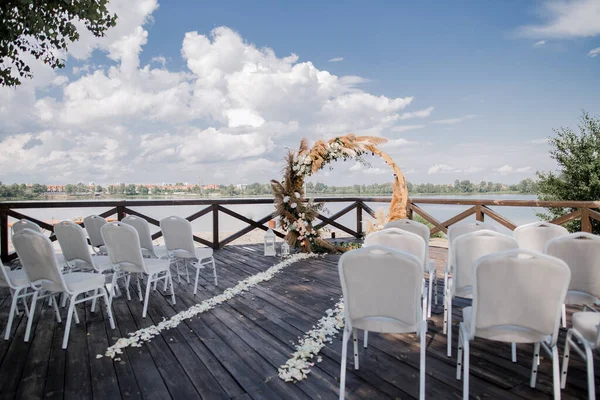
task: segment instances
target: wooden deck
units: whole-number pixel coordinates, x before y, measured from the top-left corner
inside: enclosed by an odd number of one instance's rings
[[[338,338],[322,352],[323,361],[316,364],[307,380],[297,384],[285,383],[277,377],[277,367],[287,360],[298,337],[311,328],[327,309],[332,307],[341,294],[337,272],[337,256],[306,260],[293,265],[269,281],[259,285],[248,292],[163,334],[140,348],[128,348],[119,361],[96,357],[119,337],[168,317],[220,292],[225,288],[276,263],[279,259],[262,257],[260,246],[231,246],[216,252],[220,287],[213,287],[210,271],[204,271],[198,295],[193,297],[191,284],[176,284],[177,305],[173,307],[159,291],[152,292],[147,319],[141,319],[142,304],[137,300],[128,301],[123,297],[115,299],[113,307],[117,328],[111,331],[102,312],[90,313],[89,307],[79,306],[80,324],[72,327],[68,350],[60,349],[65,324],[55,323],[52,308],[46,307],[36,313],[31,343],[23,343],[26,319],[16,319],[11,341],[0,341],[0,398],[95,399],[140,398],[165,399],[337,399],[341,342]],[[367,351],[360,347],[361,368],[356,372],[349,356],[346,394],[349,399],[415,398],[418,394],[419,359],[418,342],[413,335],[391,335],[371,334]],[[529,388],[532,345],[518,345],[518,364],[510,361],[510,346],[477,339],[471,347],[471,397],[507,399],[514,398],[551,398],[551,361],[543,359],[539,368],[537,389]],[[455,379],[456,347],[453,358],[446,357],[446,336],[441,333],[443,307],[437,306],[429,326],[427,356],[427,399],[461,398],[462,382]],[[571,360],[567,389],[562,392],[565,399],[587,398],[584,364],[576,356]],[[7,290],[0,290],[0,331],[5,327],[10,300]],[[431,248],[440,272],[445,263],[446,249]],[[455,332],[465,302],[457,301],[454,310]],[[563,329],[559,348],[562,355],[565,333]]]

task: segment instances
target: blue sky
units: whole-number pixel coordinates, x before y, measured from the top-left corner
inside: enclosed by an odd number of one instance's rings
[[[3,125],[3,145],[17,147],[27,167],[15,167],[0,159],[7,172],[2,181],[120,181],[155,182],[181,180],[224,183],[266,182],[277,175],[286,146],[294,146],[303,135],[312,140],[353,131],[383,136],[393,141],[388,150],[413,182],[451,182],[462,179],[514,182],[554,167],[544,140],[560,125],[575,128],[582,108],[599,117],[600,113],[600,51],[600,1],[482,1],[428,2],[391,1],[361,2],[216,1],[212,2],[136,0],[129,2],[113,0],[110,5],[119,15],[118,27],[103,40],[85,36],[69,50],[66,70],[51,72],[41,68],[34,81],[8,94],[0,94],[0,112],[11,113],[9,104],[19,100],[30,115]],[[337,184],[384,182],[389,174],[376,160],[371,170],[347,163],[314,179]],[[337,80],[325,83],[315,75],[326,72]],[[81,146],[92,133],[93,147]],[[215,154],[206,151],[207,143],[215,145]],[[69,159],[65,165],[55,161],[61,157]],[[95,167],[85,166],[86,155]],[[257,65],[265,71],[248,72]],[[281,76],[294,66],[297,72]],[[248,146],[252,151],[239,150],[237,146]],[[348,95],[356,94],[348,106]]]

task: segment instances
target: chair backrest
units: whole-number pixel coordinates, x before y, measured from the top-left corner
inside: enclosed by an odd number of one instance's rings
[[[169,252],[176,250],[184,250],[190,252],[191,254],[195,254],[193,239],[192,227],[190,222],[184,218],[176,216],[171,216],[161,220],[160,225],[164,238],[166,247]]]
[[[539,253],[521,249],[514,249],[489,255],[478,260],[473,268],[474,277],[472,323],[469,328],[472,338],[478,329],[486,329],[496,327],[516,327],[527,328],[545,336],[551,335],[553,344],[556,343],[560,321],[561,307],[564,301],[571,274],[565,262],[557,258]]]
[[[458,237],[465,234],[482,230],[497,231],[497,229],[492,225],[479,221],[471,222],[460,223],[453,225],[448,228],[447,236],[448,240],[448,262],[451,263],[453,262],[452,248],[453,248],[453,241]]]
[[[15,221],[12,226],[12,234],[14,234],[24,229],[30,229],[40,233],[42,233],[42,228],[37,224],[31,221],[24,219],[20,219],[22,220]]]
[[[30,282],[35,283],[42,281],[49,281],[62,288],[62,290],[67,290],[60,268],[58,264],[53,246],[49,239],[43,234],[30,229],[24,229],[12,235],[12,242],[18,255],[27,276]]]
[[[140,272],[147,272],[144,263],[139,240],[139,236],[136,229],[130,225],[118,221],[104,224],[101,229],[101,233],[106,246],[109,258],[112,265],[124,268],[131,272],[137,271]]]
[[[364,246],[366,247],[376,245],[386,246],[411,254],[419,259],[424,266],[427,261],[426,256],[426,244],[422,237],[406,230],[395,228],[388,228],[370,234],[365,237]]]
[[[600,298],[600,237],[592,234],[580,232],[556,238],[549,241],[546,246],[545,253],[551,256],[557,257],[566,262],[571,271],[571,278],[569,287],[569,291],[576,291],[585,293]]]
[[[429,257],[429,252],[430,230],[425,224],[409,219],[401,219],[397,220],[391,221],[384,225],[384,229],[391,228],[396,228],[410,232],[419,235],[424,241],[426,245],[426,261]]]
[[[453,259],[451,271],[453,275],[452,288],[452,295],[461,289],[472,286],[472,272],[475,261],[481,257],[497,252],[513,249],[517,249],[518,245],[514,238],[494,231],[486,230],[480,230],[458,236],[453,242]]]
[[[355,327],[368,330],[382,332],[403,332],[414,331],[421,320],[422,273],[422,261],[408,253],[399,251],[386,246],[374,245],[350,251],[342,255],[339,261],[338,266],[344,301],[345,322],[350,328]]]
[[[97,215],[91,215],[84,218],[84,224],[91,243],[93,247],[99,247],[105,244],[104,240],[101,233],[101,229],[107,222],[104,218]]]
[[[547,242],[557,237],[565,236],[569,234],[568,230],[562,226],[543,221],[539,221],[519,226],[513,231],[513,236],[519,245],[520,248],[543,253]]]
[[[54,227],[54,231],[56,235],[66,262],[82,261],[76,265],[80,268],[96,270],[90,253],[86,237],[83,228],[79,225],[69,220],[58,222]]]
[[[148,222],[144,219],[133,215],[129,215],[122,219],[123,223],[130,225],[134,227],[138,233],[140,241],[141,248],[146,250],[149,254],[155,257],[154,249],[152,239]]]

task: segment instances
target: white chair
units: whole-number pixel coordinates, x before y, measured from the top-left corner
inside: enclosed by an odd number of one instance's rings
[[[565,236],[569,234],[568,230],[562,226],[543,221],[528,223],[530,224],[521,225],[514,229],[513,236],[519,245],[520,248],[543,253],[547,242],[557,237]]]
[[[137,230],[140,240],[140,244],[143,256],[150,258],[162,258],[166,256],[166,248],[163,246],[155,246],[153,243],[148,222],[143,218],[131,215],[129,215],[122,219],[122,222],[132,226]]]
[[[571,270],[571,279],[565,302],[565,304],[583,305],[589,305],[594,304],[600,297],[600,236],[587,233],[579,232],[556,238],[549,241],[546,246],[545,251],[546,254],[559,258],[566,262]],[[566,310],[563,305],[562,322],[562,326],[566,328]]]
[[[29,339],[37,299],[44,296],[42,291],[47,292],[53,299],[52,303],[57,314],[57,318],[60,323],[55,295],[63,292],[69,299],[69,307],[65,331],[63,339],[62,348],[67,348],[72,318],[74,314],[77,324],[79,321],[75,309],[75,304],[102,297],[107,307],[107,313],[111,328],[115,327],[107,293],[104,287],[105,280],[103,276],[95,273],[83,272],[74,272],[63,275],[59,266],[50,240],[42,234],[29,229],[25,229],[14,234],[12,240],[16,251],[22,263],[26,274],[34,290],[28,320],[25,336],[25,342]],[[93,292],[89,296],[88,292]],[[84,296],[78,299],[80,295]]]
[[[84,218],[84,225],[90,240],[91,245],[93,250],[96,254],[103,255],[107,255],[107,250],[101,233],[101,229],[107,222],[104,218],[97,215],[91,215]]]
[[[0,287],[7,287],[11,294],[12,300],[5,332],[4,339],[8,340],[10,336],[13,320],[15,315],[19,315],[18,305],[18,301],[21,300],[25,308],[25,312],[28,317],[29,313],[29,307],[27,303],[27,298],[33,295],[33,291],[29,291],[30,287],[30,283],[24,270],[22,269],[12,270],[8,267],[4,266],[0,261]]]
[[[503,342],[534,343],[534,354],[530,386],[535,387],[538,367],[540,360],[540,345],[552,357],[553,367],[554,399],[560,399],[559,366],[557,343],[560,320],[561,306],[565,297],[570,277],[569,267],[561,260],[540,253],[519,249],[514,249],[483,257],[478,260],[473,268],[473,305],[463,309],[463,322],[460,323],[457,365],[457,379],[461,379],[461,367],[464,367],[463,399],[469,399],[469,342],[477,337]]]
[[[54,230],[63,253],[67,265],[72,269],[92,272],[103,273],[112,271],[112,266],[108,257],[99,255],[91,256],[84,231],[82,227],[72,221],[66,220],[58,223],[54,226]]]
[[[399,220],[391,221],[384,225],[384,229],[391,228],[396,228],[408,231],[417,234],[424,240],[426,247],[424,268],[428,275],[429,280],[428,299],[428,308],[427,317],[431,319],[432,299],[432,294],[435,293],[435,304],[438,305],[437,282],[437,278],[435,266],[435,262],[429,258],[429,252],[430,230],[425,224],[409,219],[401,219]]]
[[[176,216],[172,216],[160,220],[160,226],[163,233],[166,247],[169,256],[175,263],[179,282],[181,282],[181,276],[179,272],[179,266],[181,261],[185,267],[188,283],[190,283],[188,266],[193,266],[196,270],[193,294],[197,293],[199,270],[212,263],[215,287],[218,285],[215,262],[212,249],[207,247],[201,247],[197,248],[194,246],[192,228],[191,223],[186,219]]]
[[[24,229],[30,229],[39,233],[43,232],[41,227],[37,224],[31,221],[25,219],[21,219],[13,223],[12,227],[11,228],[13,236],[15,233],[19,232]]]
[[[112,281],[112,287],[117,286],[117,278],[126,277],[126,289],[128,298],[130,301],[129,288],[131,274],[147,275],[146,288],[142,316],[144,319],[146,316],[151,287],[154,282],[163,281],[165,291],[168,284],[171,289],[172,304],[176,303],[173,284],[169,266],[169,260],[161,259],[144,259],[142,255],[138,233],[135,228],[127,224],[120,222],[112,222],[103,226],[101,232],[106,245],[109,257],[115,271]],[[138,280],[138,290],[141,291]],[[111,301],[113,296],[111,292]]]
[[[575,312],[572,317],[572,327],[568,330],[563,358],[561,381],[561,388],[565,389],[569,362],[571,355],[571,347],[586,361],[587,367],[588,393],[588,398],[592,400],[596,399],[595,390],[594,365],[594,350],[600,348],[600,313],[592,312]],[[577,341],[572,340],[574,336]]]
[[[497,229],[492,225],[479,221],[475,221],[473,222],[465,222],[456,224],[449,227],[447,232],[448,244],[448,253],[447,264],[445,273],[448,273],[451,269],[451,264],[453,260],[452,251],[452,246],[454,239],[462,235],[473,232],[481,230],[497,231]]]
[[[447,336],[447,354],[449,358],[452,354],[452,303],[454,297],[471,298],[472,296],[473,283],[472,278],[473,265],[478,258],[497,252],[512,249],[518,249],[518,244],[512,237],[490,230],[478,230],[473,232],[461,235],[455,238],[452,243],[452,252],[453,260],[451,264],[451,271],[445,275],[444,279],[446,283],[444,299],[444,320],[443,331]],[[513,345],[513,362],[516,361],[516,347]]]
[[[409,253],[403,252],[384,246],[373,245],[345,253],[339,260],[338,267],[343,295],[345,324],[344,325],[339,398],[343,400],[345,393],[345,386],[347,351],[347,344],[351,331],[353,336],[355,369],[359,369],[357,329],[385,333],[416,333],[420,340],[420,380],[419,399],[425,399],[425,367],[427,322],[422,315],[427,310],[422,306],[423,286],[423,267],[422,260]]]

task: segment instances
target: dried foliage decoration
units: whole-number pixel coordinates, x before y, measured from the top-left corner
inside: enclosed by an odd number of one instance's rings
[[[405,218],[408,196],[404,176],[390,156],[375,147],[386,142],[385,138],[366,136],[357,136],[353,134],[343,136],[334,138],[328,141],[318,140],[310,150],[307,139],[302,139],[298,152],[289,151],[285,159],[284,175],[282,181],[272,180],[271,184],[274,196],[275,214],[282,229],[287,232],[285,239],[290,246],[298,248],[304,252],[344,251],[345,248],[333,245],[321,238],[321,231],[313,226],[313,222],[318,216],[323,205],[306,199],[304,191],[304,179],[320,170],[329,163],[341,159],[353,159],[364,163],[362,156],[369,152],[382,158],[394,171],[393,195],[389,210],[390,220]]]

